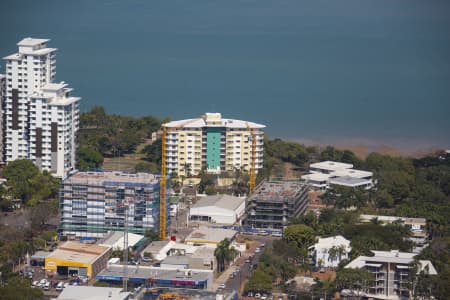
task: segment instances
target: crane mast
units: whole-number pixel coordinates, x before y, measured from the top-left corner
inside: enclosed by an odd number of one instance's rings
[[[166,141],[167,127],[162,127],[162,152],[161,167],[160,190],[160,217],[159,232],[159,236],[161,240],[166,240],[167,212],[166,204],[167,202],[167,194],[166,190],[167,184],[166,156]]]

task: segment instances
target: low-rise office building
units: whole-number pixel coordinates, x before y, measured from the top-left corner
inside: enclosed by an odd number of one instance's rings
[[[212,290],[214,274],[212,270],[186,269],[163,268],[159,267],[135,266],[129,265],[127,276],[129,282],[133,284],[138,284],[151,283],[153,287],[163,287],[180,288],[199,289]],[[123,265],[110,265],[96,276],[96,280],[117,283],[121,283],[124,277],[124,269]]]
[[[250,197],[247,202],[246,216],[244,222],[246,226],[254,228],[269,228],[282,229],[289,224],[291,218],[300,216],[306,212],[309,203],[308,196],[308,189],[306,184],[296,181],[264,181],[256,187],[254,192]]]
[[[237,231],[230,229],[219,228],[213,227],[206,227],[200,226],[200,227],[191,232],[185,239],[185,243],[190,245],[199,246],[207,246],[212,248],[216,248],[217,244],[218,244],[226,238],[231,241],[236,237]]]
[[[112,248],[93,244],[86,244],[72,241],[68,241],[63,244],[45,258],[45,269],[48,274],[58,274],[64,276],[74,275],[83,276],[87,276],[88,278],[92,278],[99,272],[107,266],[108,259],[110,258],[112,252]]]
[[[390,251],[372,251],[375,256],[359,256],[344,267],[347,268],[364,268],[373,274],[375,279],[365,290],[362,296],[372,299],[388,300],[406,299],[410,298],[410,279],[412,267],[416,254],[401,252],[394,250]],[[424,272],[430,275],[437,275],[437,271],[429,260],[418,260],[417,272]]]
[[[372,188],[374,184],[373,181],[373,173],[368,171],[354,169],[352,164],[330,161],[324,161],[322,162],[310,164],[310,173],[302,176],[302,180],[309,184],[312,188],[322,190],[334,185],[356,188],[356,187],[368,189]]]
[[[82,286],[69,286],[64,288],[60,295],[55,299],[60,300],[106,300],[104,299],[113,300],[126,300],[130,299],[130,292],[123,292],[121,288],[104,287]]]
[[[212,196],[207,196],[198,200],[195,204],[190,207],[189,212],[189,217],[191,221],[205,222],[231,225],[236,223],[240,223],[241,219],[245,212],[245,198],[236,197],[228,195],[214,195]]]

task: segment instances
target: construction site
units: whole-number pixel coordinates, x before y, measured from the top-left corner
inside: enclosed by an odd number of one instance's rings
[[[288,225],[289,219],[304,214],[307,209],[309,204],[308,193],[308,189],[307,185],[298,181],[270,181],[264,180],[256,187],[252,195],[251,194],[247,201],[246,215],[244,225],[253,228],[269,228],[282,229]]]

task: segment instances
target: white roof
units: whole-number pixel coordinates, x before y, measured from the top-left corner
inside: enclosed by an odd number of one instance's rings
[[[46,43],[51,40],[49,39],[41,39],[28,37],[21,40],[21,41],[17,43],[17,46],[36,46],[45,43]]]
[[[239,128],[245,129],[249,127],[253,129],[261,129],[266,127],[265,125],[259,124],[252,122],[245,121],[232,119],[227,119],[221,118],[221,115],[216,113],[206,113],[208,114],[197,118],[180,120],[167,123],[163,124],[164,127],[168,127],[173,128],[177,127],[184,128],[197,128],[210,127],[208,126],[215,127]],[[206,120],[208,116],[218,117],[216,121],[218,121],[221,123],[214,125],[207,125]]]
[[[343,177],[350,176],[348,177],[359,178],[363,178],[368,177],[373,175],[373,173],[369,171],[360,170],[354,169],[339,169],[341,170],[337,170],[331,173],[332,176]]]
[[[330,184],[334,184],[339,185],[351,187],[357,187],[363,185],[368,185],[372,184],[372,179],[356,178],[348,176],[343,176],[345,177],[340,177],[330,178]]]
[[[85,286],[67,286],[56,299],[61,300],[106,300],[104,299],[113,300],[123,300],[127,299],[130,294],[129,292],[122,292],[122,288],[101,287]]]
[[[350,241],[346,239],[342,236],[340,235],[336,235],[338,236],[334,236],[325,238],[321,238],[319,237],[318,241],[314,246],[314,248],[319,249],[329,249],[335,246],[337,247],[343,245],[347,248],[350,246]]]
[[[190,207],[192,208],[217,207],[229,210],[235,210],[245,202],[245,198],[241,198],[233,196],[227,195],[215,195],[211,196],[207,196],[198,200],[199,201]]]
[[[124,233],[122,232],[111,232],[100,244],[99,242],[100,245],[109,246],[113,248],[114,251],[114,249],[118,249],[123,250],[124,238]],[[145,237],[142,235],[132,233],[128,233],[128,245],[132,247],[133,246],[135,245]]]
[[[221,228],[207,227],[200,227],[192,232],[185,238],[185,242],[198,243],[216,244],[228,237],[229,241],[238,233],[234,230]]]
[[[66,83],[62,82],[58,83],[48,83],[44,85],[41,89],[44,91],[57,91],[62,89],[67,86],[69,86]]]
[[[404,217],[392,216],[376,215],[360,214],[360,219],[364,220],[368,220],[377,219],[378,221],[387,222],[392,222],[397,221],[399,220],[409,224],[421,224],[425,225],[426,223],[426,219],[424,218],[414,218]]]
[[[344,163],[332,161],[324,161],[322,162],[321,162],[310,164],[310,168],[314,168],[332,171],[340,170],[344,169],[348,169],[353,168],[353,164]]]
[[[379,263],[393,263],[407,265],[413,262],[414,258],[417,254],[413,253],[399,252],[398,250],[384,251],[372,251],[375,255],[372,257],[364,256],[360,256],[355,259],[344,267],[347,268],[361,268],[365,266],[378,266]],[[436,275],[437,271],[429,260],[419,260],[419,267],[418,272],[427,270],[430,275]]]
[[[301,178],[308,181],[308,180],[315,181],[328,181],[329,177],[331,176],[330,174],[318,173],[310,173],[312,174],[308,174],[301,176]]]

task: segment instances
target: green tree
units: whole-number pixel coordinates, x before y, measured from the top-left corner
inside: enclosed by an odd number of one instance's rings
[[[77,156],[77,160],[78,158],[77,165],[78,169],[82,170],[86,170],[100,168],[103,163],[103,158],[102,154],[98,151],[94,149],[89,146],[82,146],[78,149]]]
[[[40,172],[38,168],[29,160],[21,159],[10,162],[3,170],[2,173],[7,180],[6,184],[7,188],[7,192],[11,194],[16,199],[21,199],[25,204],[34,205],[40,200],[48,199],[52,197],[56,197],[59,185],[59,180],[55,179],[50,173],[46,171]]]
[[[230,239],[226,238],[218,244],[214,252],[218,265],[218,272],[222,272],[225,268],[227,264],[233,260],[238,254],[237,250],[232,247],[231,248],[231,244]]]
[[[35,190],[33,183],[40,174],[39,169],[29,160],[24,159],[21,159],[10,162],[2,171],[3,176],[7,179],[7,185],[11,192],[13,197],[17,199],[20,199],[24,202],[30,200]]]
[[[273,287],[272,284],[272,280],[271,276],[258,269],[253,272],[245,286],[244,290],[247,291],[269,292],[271,291]]]
[[[310,246],[315,242],[315,234],[314,230],[310,227],[302,224],[294,224],[296,225],[291,225],[286,228],[283,235],[283,239],[288,243],[292,242],[296,244],[297,248],[302,249],[308,248]]]
[[[18,278],[10,278],[7,283],[0,286],[0,294],[2,300],[19,300],[17,299],[26,300],[42,300],[46,299],[43,293],[40,289],[35,289],[30,287],[30,281]]]
[[[348,289],[354,291],[359,296],[374,280],[374,275],[365,269],[361,268],[361,269],[355,268],[357,269],[349,268],[344,268],[338,272],[334,284],[339,291],[343,289]]]

